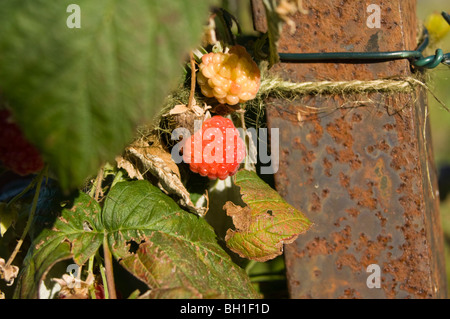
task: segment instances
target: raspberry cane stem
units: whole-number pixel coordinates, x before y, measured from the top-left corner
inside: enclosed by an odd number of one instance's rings
[[[191,85],[189,99],[188,104],[188,108],[191,109],[192,109],[193,104],[194,100],[195,89],[196,85],[196,65],[193,52],[191,50],[190,52],[190,56],[191,74]]]
[[[30,228],[33,221],[35,212],[37,207],[37,203],[39,198],[40,191],[44,176],[47,175],[48,168],[47,164],[39,173],[35,179],[37,180],[36,186],[36,190],[33,199],[32,205],[28,219],[24,230],[19,241],[18,242],[13,252],[8,260],[6,264],[6,269],[11,265],[20,249]]]

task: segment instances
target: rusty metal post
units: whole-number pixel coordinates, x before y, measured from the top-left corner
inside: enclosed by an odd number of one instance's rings
[[[417,88],[415,93],[303,96],[292,101],[271,98],[267,100],[267,121],[269,127],[280,128],[280,167],[275,176],[276,188],[285,199],[305,213],[316,225],[285,249],[289,293],[292,298],[445,298],[446,292],[443,240],[439,212],[436,177],[427,112],[427,97],[423,88]],[[293,15],[297,30],[292,35],[286,25],[279,43],[279,51],[284,53],[351,52],[414,50],[417,42],[416,4],[414,0],[370,1],[324,0],[304,0],[303,5],[310,13]],[[409,61],[399,60],[390,62],[366,64],[344,63],[278,63],[270,71],[286,80],[294,82],[330,80],[335,81],[380,79],[390,77],[412,76]],[[374,2],[381,8],[381,27],[369,28],[366,22],[370,14],[366,8]],[[379,265],[381,288],[367,285],[368,277],[377,273],[366,272],[371,264]],[[254,0],[255,27],[264,32],[264,13]],[[306,112],[315,108],[329,111],[320,113]]]

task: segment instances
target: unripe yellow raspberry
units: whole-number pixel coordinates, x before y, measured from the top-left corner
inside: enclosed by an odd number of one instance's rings
[[[231,48],[227,53],[217,52],[219,53],[210,53],[203,55],[198,74],[197,80],[203,94],[207,97],[215,97],[219,103],[233,105],[247,101],[255,98],[260,86],[260,71],[258,67],[244,47],[237,45]]]

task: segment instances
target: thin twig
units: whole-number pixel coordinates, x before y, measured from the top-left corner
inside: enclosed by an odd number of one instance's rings
[[[104,283],[104,298],[106,299],[110,299],[109,296],[109,291],[108,287],[107,280],[105,273],[105,267],[102,265],[100,265],[100,271],[103,283]]]
[[[18,243],[17,243],[15,248],[7,262],[5,268],[7,268],[11,265],[20,249],[30,228],[33,221],[35,212],[36,210],[40,192],[42,182],[45,174],[47,170],[47,166],[45,168],[41,170],[39,174],[36,178],[37,182],[36,186],[36,190],[34,196],[30,212],[25,228]]]
[[[102,184],[104,172],[103,166],[99,171],[96,180],[96,185],[94,198],[98,203],[99,201],[100,193],[102,188]]]
[[[275,281],[280,280],[284,280],[287,278],[283,275],[273,274],[270,274],[266,275],[260,275],[252,276],[250,279],[252,283],[260,282]]]
[[[196,71],[194,55],[192,51],[190,51],[190,55],[191,75],[191,85],[189,99],[188,104],[188,108],[191,109],[192,109],[194,101],[195,88],[196,84]]]
[[[251,270],[257,263],[255,260],[250,260],[248,264],[246,265],[245,270],[246,274],[249,275]]]
[[[238,113],[239,113],[241,124],[242,129],[245,131],[246,131],[245,116],[245,110],[241,109],[240,109],[235,112]]]
[[[31,190],[35,185],[37,181],[37,178],[35,178],[29,183],[31,184],[28,184],[26,188],[25,188],[18,194],[14,197],[8,202],[7,206],[11,206],[19,199]]]
[[[427,142],[427,132],[426,127],[427,129],[428,114],[428,110],[427,106],[425,106],[424,115],[424,122],[422,134],[423,134],[423,145],[425,149],[424,152],[427,156],[428,155]],[[433,199],[435,199],[435,194],[433,188],[433,184],[431,180],[431,177],[428,157],[426,160],[426,170],[428,182],[430,188],[430,192],[432,196]]]
[[[93,270],[94,262],[95,255],[93,255],[89,258],[88,267],[88,278],[90,274],[94,275],[94,274]],[[92,299],[96,299],[95,288],[95,279],[94,282],[89,287],[89,291],[91,298]]]
[[[104,286],[106,286],[105,293],[105,298],[110,299],[117,299],[115,286],[113,269],[112,260],[112,255],[110,251],[106,236],[106,234],[103,241],[104,260],[105,266],[105,270],[103,275],[102,269],[101,269]],[[101,187],[103,179],[104,171],[103,166],[99,171],[95,183],[96,183],[95,188],[95,193],[94,198],[98,203],[100,194],[102,187]]]

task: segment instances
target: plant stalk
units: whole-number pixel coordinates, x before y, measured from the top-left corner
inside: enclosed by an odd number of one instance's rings
[[[190,53],[191,77],[191,85],[189,99],[188,104],[188,108],[191,109],[193,105],[194,101],[194,97],[196,84],[196,71],[194,55],[192,51]]]
[[[94,261],[95,255],[93,255],[89,258],[88,267],[88,278],[92,273],[92,277],[94,275],[93,272]],[[94,283],[95,285],[95,279],[94,282],[89,288],[89,292],[91,297],[91,299],[96,299],[95,288]]]
[[[24,230],[19,241],[18,242],[15,248],[7,262],[5,268],[7,268],[11,265],[20,249],[30,228],[33,221],[35,212],[36,210],[40,192],[42,182],[45,174],[47,170],[47,166],[46,168],[42,169],[36,178],[36,189],[33,200],[32,205],[28,219]]]
[[[112,257],[107,240],[105,235],[103,243],[104,256],[105,268],[105,272],[107,284],[107,288],[109,296],[109,299],[117,299],[115,286],[113,270]]]

